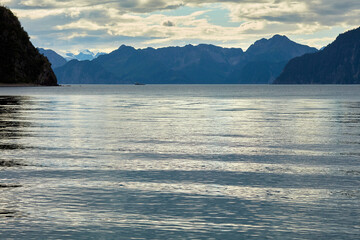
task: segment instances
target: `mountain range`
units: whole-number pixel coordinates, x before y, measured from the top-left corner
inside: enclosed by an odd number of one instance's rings
[[[118,84],[139,82],[149,84],[211,84],[244,83],[272,83],[274,79],[279,76],[287,62],[292,58],[306,54],[317,52],[317,49],[293,42],[285,36],[276,35],[269,39],[262,39],[256,42],[245,52],[239,48],[224,48],[212,45],[202,44],[196,46],[190,45],[182,47],[176,47],[136,49],[132,47],[123,45],[113,52],[99,56],[91,61],[84,61],[72,60],[61,66],[53,64],[54,70],[60,84]]]
[[[276,79],[275,83],[282,84],[360,84],[360,28],[352,30],[338,36],[336,40],[321,51],[311,54],[307,54],[303,56],[292,59],[286,66],[281,75]]]
[[[257,41],[245,52],[239,48],[224,48],[212,45],[202,44],[195,46],[174,47],[137,49],[123,45],[111,53],[94,55],[91,51],[85,50],[76,55],[69,55],[79,58],[68,62],[61,56],[52,50],[36,49],[32,44],[28,35],[24,30],[16,16],[7,8],[0,6],[0,84],[57,85],[57,79],[64,84],[109,84],[132,83],[136,82],[154,84],[158,83],[169,84],[203,84],[252,83],[303,84],[360,84],[360,28],[352,30],[338,36],[334,42],[319,51],[313,48],[293,42],[285,36],[276,35],[269,39],[262,39]],[[79,61],[78,59],[90,59],[90,60]]]

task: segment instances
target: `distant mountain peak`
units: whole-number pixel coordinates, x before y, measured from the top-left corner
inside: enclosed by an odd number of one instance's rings
[[[122,44],[118,49],[136,49],[134,47],[125,45],[126,44]]]
[[[90,50],[88,49],[82,49],[76,54],[70,52],[66,53],[66,59],[69,61],[73,59],[78,59],[76,60],[83,61],[88,60],[90,61],[95,59],[99,56],[103,55],[106,53],[99,52],[96,54]]]
[[[263,38],[257,41],[249,47],[248,52],[249,50],[251,51],[256,48],[268,47],[273,44],[293,43],[296,43],[292,41],[287,37],[286,36],[277,34],[270,38],[269,39]]]
[[[130,53],[138,51],[134,48],[135,47],[129,46],[122,44],[118,49],[112,52],[113,53],[129,54]]]
[[[87,49],[82,49],[84,50],[80,50],[80,54],[81,53],[87,54],[94,55],[94,53]]]
[[[277,35],[275,35],[271,38],[268,40],[287,40],[291,41],[287,36],[283,35],[275,34]]]
[[[291,40],[287,37],[282,35],[275,35],[269,39],[264,38],[257,41],[247,49],[246,54],[253,59],[258,59],[259,57],[263,59],[267,59],[271,61],[276,59],[278,61],[287,61],[294,57],[300,56],[305,53],[310,53],[318,51],[316,48],[312,48],[295,42]]]

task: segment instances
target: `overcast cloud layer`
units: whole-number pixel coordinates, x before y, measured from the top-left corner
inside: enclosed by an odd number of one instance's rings
[[[0,0],[0,2],[13,10],[19,18],[36,46],[54,49],[60,52],[73,51],[85,48],[102,51],[111,51],[124,43],[130,45],[141,48],[150,46],[154,47],[204,43],[210,43],[218,45],[247,48],[249,44],[258,39],[278,34],[286,35],[296,41],[316,47],[320,47],[329,43],[341,32],[356,27],[360,24],[360,0],[253,0],[240,0],[236,1],[226,0],[166,0],[75,0]]]

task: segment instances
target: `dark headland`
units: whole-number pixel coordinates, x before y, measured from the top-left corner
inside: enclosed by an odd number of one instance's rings
[[[37,49],[33,46],[27,33],[22,27],[17,17],[6,7],[0,6],[0,82],[0,86],[36,86],[40,85],[49,86],[57,86],[57,80],[50,63],[46,57],[39,53]]]
[[[352,30],[338,36],[336,40],[321,51],[292,59],[285,67],[281,75],[276,79],[274,83],[281,84],[360,84],[360,28]]]

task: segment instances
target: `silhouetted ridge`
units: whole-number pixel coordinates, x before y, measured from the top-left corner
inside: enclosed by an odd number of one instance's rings
[[[277,35],[270,39],[263,39],[256,42],[245,54],[241,48],[224,48],[207,44],[202,44],[195,46],[190,44],[183,47],[168,47],[156,49],[152,48],[138,49],[123,45],[111,53],[101,56],[89,63],[85,64],[80,62],[76,63],[68,63],[62,67],[54,69],[61,83],[109,83],[109,81],[104,82],[104,77],[97,78],[99,75],[104,76],[109,76],[114,84],[123,83],[133,83],[138,82],[148,84],[216,84],[241,83],[271,83],[281,72],[287,61],[295,56],[299,56],[307,53],[316,51],[316,49],[301,45],[293,42],[284,36]],[[87,73],[93,71],[87,67],[96,68],[99,72],[93,75]]]
[[[256,42],[247,49],[246,53],[249,58],[253,60],[263,60],[280,62],[283,61],[287,61],[295,57],[303,55],[305,53],[312,53],[318,50],[315,48],[309,48],[308,46],[302,45],[292,41],[285,36],[276,35],[269,39],[262,39]]]
[[[0,79],[0,83],[11,84],[24,84],[57,85],[57,81],[55,75],[51,69],[51,65],[46,57],[39,53],[37,49],[32,44],[28,35],[21,26],[21,25],[17,17],[7,8],[0,6]]]
[[[279,84],[360,84],[360,28],[347,32],[338,36],[334,42],[315,54],[308,54],[291,60],[286,66],[282,73],[275,82]]]
[[[47,57],[51,64],[53,69],[60,67],[66,64],[67,63],[66,59],[61,56],[54,51],[49,49],[38,48],[39,53],[43,54],[46,58]]]

